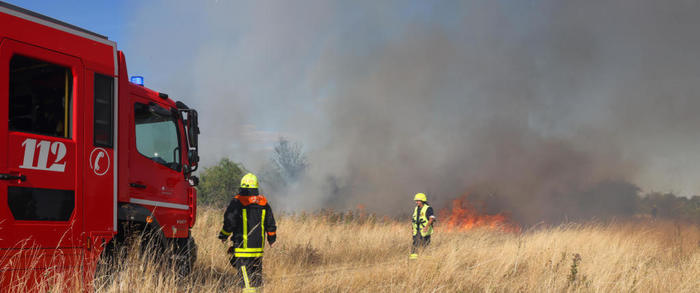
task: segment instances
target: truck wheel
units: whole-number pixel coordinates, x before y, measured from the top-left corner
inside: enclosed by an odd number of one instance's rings
[[[175,266],[175,271],[180,275],[184,277],[189,275],[192,270],[197,257],[197,246],[195,242],[193,237],[189,236],[191,237],[185,238],[180,238],[174,239],[173,263]]]
[[[110,285],[113,281],[114,276],[118,268],[117,260],[115,259],[120,256],[118,256],[118,249],[115,244],[115,239],[111,239],[105,247],[96,263],[94,278],[94,285],[96,289],[104,289],[105,287]]]

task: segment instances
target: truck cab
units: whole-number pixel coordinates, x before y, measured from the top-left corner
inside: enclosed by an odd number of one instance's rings
[[[92,281],[96,264],[106,247],[118,245],[135,226],[182,250],[187,247],[186,264],[190,266],[194,260],[193,240],[190,234],[196,215],[196,186],[198,179],[191,173],[197,169],[198,157],[197,137],[199,133],[196,111],[164,94],[130,82],[124,54],[106,37],[0,1],[0,287],[29,285],[49,272],[64,271],[84,282]]]

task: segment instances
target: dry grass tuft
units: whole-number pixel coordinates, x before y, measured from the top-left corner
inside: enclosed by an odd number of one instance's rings
[[[331,215],[326,213],[279,217],[278,243],[266,250],[265,265],[266,292],[559,292],[697,292],[700,284],[700,227],[693,225],[662,221],[641,220],[634,222],[571,224],[532,230],[521,233],[506,233],[478,229],[467,232],[443,232],[438,225],[431,246],[415,261],[408,261],[411,228],[409,222],[367,220],[369,217]],[[163,266],[147,265],[151,261],[148,256],[130,256],[119,269],[98,287],[99,292],[235,292],[236,274],[228,263],[225,245],[216,239],[220,227],[223,210],[201,208],[194,232],[199,248],[198,260],[190,277],[181,279],[174,271]],[[75,291],[57,284],[46,289],[52,292]]]

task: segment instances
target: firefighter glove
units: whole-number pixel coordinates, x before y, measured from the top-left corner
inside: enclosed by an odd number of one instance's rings
[[[268,235],[267,239],[269,244],[272,245],[274,242],[275,244],[276,239],[276,235]]]
[[[223,242],[225,242],[229,237],[229,235],[227,235],[222,232],[220,232],[218,236],[218,240],[219,239]]]

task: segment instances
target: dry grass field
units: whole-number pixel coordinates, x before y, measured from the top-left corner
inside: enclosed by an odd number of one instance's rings
[[[700,227],[672,222],[645,220],[600,224],[568,224],[550,228],[538,227],[518,233],[503,232],[486,229],[476,229],[460,232],[444,232],[438,224],[431,246],[421,254],[418,260],[409,261],[410,225],[406,222],[356,217],[352,220],[327,213],[314,215],[278,216],[278,242],[267,248],[264,262],[265,270],[266,292],[696,292],[700,291]],[[97,292],[237,292],[235,271],[228,265],[225,246],[216,237],[221,226],[221,210],[200,209],[197,223],[193,232],[199,247],[198,259],[192,275],[186,279],[157,266],[149,265],[147,258],[133,256],[121,264],[122,268],[96,287]],[[81,291],[81,288],[67,288],[59,283],[46,288],[52,292]]]

